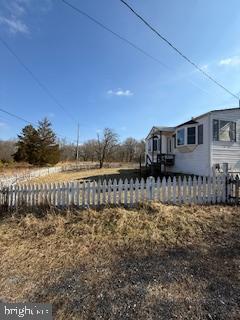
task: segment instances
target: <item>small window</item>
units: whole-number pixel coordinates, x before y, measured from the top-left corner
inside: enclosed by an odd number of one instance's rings
[[[223,120],[213,120],[213,140],[216,141],[225,141],[232,142],[236,141],[236,122]]]
[[[177,145],[184,145],[185,139],[185,129],[183,128],[177,131]]]
[[[153,139],[153,151],[157,151],[157,142],[158,140],[157,139]]]
[[[188,128],[187,129],[187,143],[190,144],[195,144],[196,142],[196,127],[190,127]]]
[[[198,126],[198,144],[203,144],[203,124],[199,125]]]

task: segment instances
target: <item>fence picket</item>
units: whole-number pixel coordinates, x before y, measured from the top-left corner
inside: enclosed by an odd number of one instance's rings
[[[124,205],[126,206],[128,203],[128,181],[126,178],[124,181]]]
[[[91,190],[90,181],[87,181],[87,205],[90,206],[91,202],[91,195],[90,197],[91,193]],[[78,184],[78,199],[79,197],[80,183],[79,181]]]
[[[162,202],[165,203],[166,201],[166,179],[167,178],[163,177],[162,182]]]
[[[133,204],[133,179],[130,179],[130,206],[134,205]]]
[[[123,182],[121,178],[118,183],[118,204],[120,205],[122,202],[122,188]]]
[[[79,206],[85,206],[86,204],[86,198],[85,181],[84,181],[78,186],[79,194],[79,201],[78,199]]]
[[[216,202],[216,176],[214,175],[212,179],[212,201],[214,205]]]
[[[114,179],[113,184],[113,204],[116,205],[117,203],[117,181],[118,180]]]
[[[150,178],[147,178],[146,181],[146,199],[149,200],[150,200]]]
[[[92,203],[94,207],[96,204],[95,200],[96,194],[96,183],[94,180],[92,183]]]
[[[104,204],[105,206],[106,202],[106,180],[104,179],[102,183],[102,204]]]
[[[182,194],[183,196],[183,203],[187,203],[187,182],[186,177],[185,175],[182,182],[183,188],[182,186],[183,190]]]
[[[109,178],[107,188],[108,198],[107,196],[108,200],[108,204],[111,204],[111,194],[112,184],[112,180],[110,179]]]
[[[197,180],[195,175],[193,178],[193,203],[196,204],[197,202]]]
[[[197,180],[197,202],[198,204],[202,204],[203,203],[202,190],[202,178],[199,176]]]
[[[190,203],[188,204],[192,203],[192,178],[193,177],[189,176],[187,182],[187,203]]]
[[[97,205],[99,206],[101,203],[101,180],[98,180],[97,185]]]
[[[178,178],[178,184],[177,182],[178,188],[178,203],[181,204],[182,204],[183,197],[182,196],[182,180],[180,176]]]
[[[177,180],[176,182],[176,178],[174,175],[173,180],[173,204],[176,204],[176,186]]]
[[[207,202],[206,197],[207,193],[206,192],[206,176],[203,176],[202,185],[203,183],[202,193],[203,191],[202,196],[202,200],[204,204]]]
[[[172,184],[171,177],[168,177],[167,182],[167,201],[168,203],[172,203]]]
[[[139,182],[138,177],[135,181],[135,202],[138,203],[139,201]]]

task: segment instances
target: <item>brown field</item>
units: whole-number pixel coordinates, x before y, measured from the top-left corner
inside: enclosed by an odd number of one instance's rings
[[[17,213],[10,217],[2,215],[0,226],[0,300],[12,302],[16,301],[53,302],[54,319],[138,319],[175,319],[198,320],[207,319],[224,320],[228,319],[235,320],[240,319],[240,208],[227,206],[174,206],[158,204],[152,204],[130,209],[118,208],[107,208],[97,211],[92,210],[64,212],[50,210],[44,215],[44,211]]]
[[[128,166],[124,167],[116,168],[108,168],[96,169],[77,171],[69,171],[58,173],[52,174],[42,177],[31,180],[31,183],[55,183],[59,182],[80,181],[86,180],[111,179],[118,179],[123,178],[121,179],[129,178],[127,179],[136,178],[141,178],[139,170],[134,168],[131,168]]]
[[[0,165],[0,177],[7,177],[27,172],[31,169],[34,169],[35,167],[26,163],[7,163],[9,164],[4,164]]]

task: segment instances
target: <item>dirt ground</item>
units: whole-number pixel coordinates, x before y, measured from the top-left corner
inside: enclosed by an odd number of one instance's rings
[[[220,206],[174,206],[158,204],[152,204],[130,209],[121,208],[107,208],[97,211],[92,210],[64,212],[38,210],[37,212],[19,212],[10,217],[2,216],[0,223],[0,300],[11,302],[19,301],[48,302],[53,303],[54,319],[125,319],[144,320],[149,319],[224,320],[228,319],[235,320],[240,319],[240,207]]]

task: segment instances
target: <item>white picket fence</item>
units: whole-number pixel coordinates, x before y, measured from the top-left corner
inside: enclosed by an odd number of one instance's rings
[[[62,167],[50,167],[48,168],[32,169],[26,170],[18,174],[13,175],[9,177],[0,177],[0,186],[5,187],[13,185],[17,183],[26,182],[24,181],[29,181],[32,179],[39,177],[45,176],[50,174],[57,173],[63,171]]]
[[[0,195],[0,204],[10,208],[14,208],[22,206],[32,207],[36,206],[45,205],[60,207],[67,207],[71,206],[84,207],[95,207],[103,205],[118,205],[122,204],[130,206],[141,202],[152,201],[159,201],[163,203],[176,204],[200,204],[221,203],[226,202],[226,193],[228,192],[226,186],[226,176],[219,176],[217,177],[179,178],[174,177],[172,178],[155,179],[151,177],[146,180],[122,180],[96,181],[63,183],[14,185],[3,189]]]
[[[81,162],[83,163],[74,164],[70,164],[53,167],[48,167],[36,169],[29,169],[22,172],[21,173],[6,177],[4,176],[0,176],[0,188],[3,187],[7,187],[15,184],[24,182],[28,182],[35,178],[40,177],[46,176],[47,175],[61,172],[72,171],[90,170],[99,168],[99,163],[87,163]],[[118,163],[105,163],[104,167],[107,168],[116,168],[121,167],[122,164]]]

